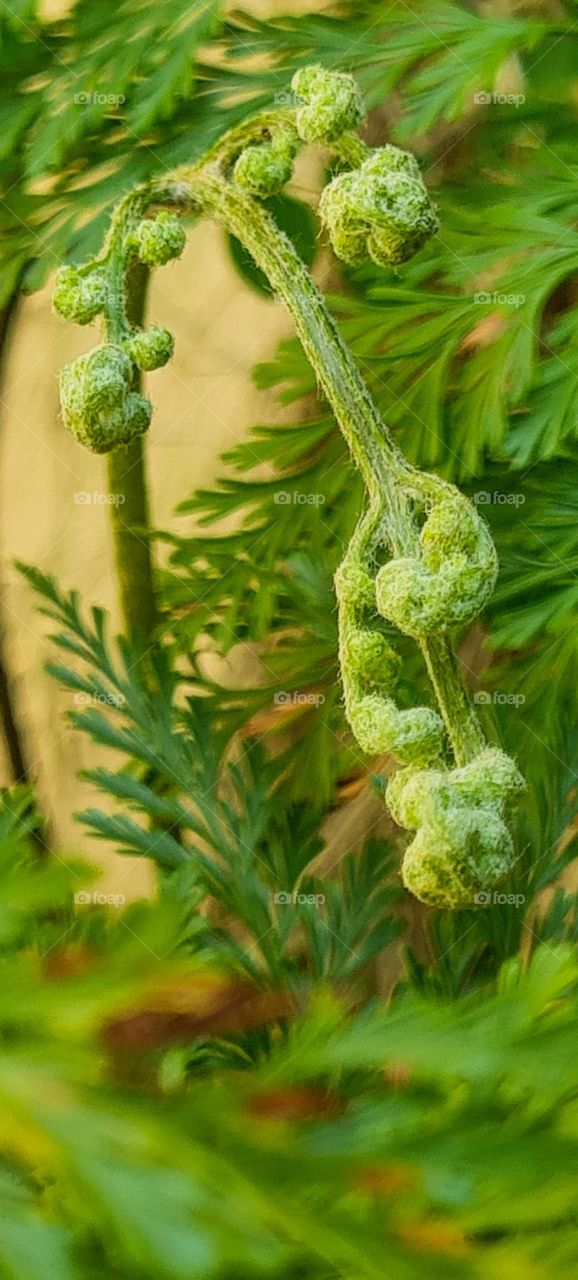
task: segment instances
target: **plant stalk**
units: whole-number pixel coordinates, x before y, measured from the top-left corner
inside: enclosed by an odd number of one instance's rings
[[[146,453],[142,438],[138,438],[125,447],[113,451],[107,458],[108,493],[113,499],[110,510],[117,579],[123,627],[126,636],[149,638],[155,629],[157,618],[149,528],[150,524],[148,491],[146,473]],[[143,325],[149,272],[141,263],[133,262],[127,274],[127,317],[134,325]],[[135,369],[134,390],[140,389],[141,373]]]
[[[395,445],[351,354],[342,341],[323,298],[287,236],[277,226],[270,214],[256,201],[215,172],[196,170],[189,171],[189,196],[194,206],[208,213],[243,243],[289,310],[304,349],[362,475],[368,491],[370,508],[386,514],[391,551],[394,556],[411,556],[419,553],[418,530],[412,511],[412,495],[419,497],[420,478]],[[484,739],[448,638],[444,636],[425,637],[420,645],[458,766],[472,760],[484,746]],[[178,178],[159,185],[159,197],[182,203],[187,171],[179,171]]]

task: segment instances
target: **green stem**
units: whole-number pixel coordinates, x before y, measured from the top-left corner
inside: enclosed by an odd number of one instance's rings
[[[433,635],[420,642],[420,646],[452,747],[457,765],[463,766],[476,757],[486,744],[478,719],[466,690],[457,659],[447,638],[439,635]]]
[[[364,479],[369,494],[370,512],[386,515],[390,548],[395,557],[419,554],[418,527],[413,514],[413,497],[419,497],[424,478],[411,467],[398,449],[386,427],[350,353],[342,341],[321,294],[292,245],[263,206],[215,172],[201,172],[197,169],[188,172],[189,199],[235,235],[247,248],[291,313],[296,331]],[[484,745],[484,738],[465,689],[457,662],[447,636],[425,637],[420,646],[435,691],[457,763],[461,766],[475,757]],[[183,171],[160,187],[158,197],[182,203],[188,173]]]
[[[397,483],[402,474],[407,478],[411,469],[390,436],[350,353],[342,341],[321,294],[287,236],[282,232],[266,209],[239,188],[216,175],[196,173],[191,184],[191,198],[241,240],[288,308],[304,350],[332,407],[366,485],[370,498],[385,507],[394,532],[392,541],[397,555],[409,551],[408,533],[411,527],[408,499]]]
[[[157,620],[150,539],[148,531],[150,526],[145,449],[142,438],[138,438],[125,447],[112,451],[107,459],[108,488],[112,501],[110,510],[117,578],[123,626],[126,635],[148,638],[154,630]],[[130,267],[127,277],[127,316],[133,324],[142,325],[145,310],[148,275],[147,268],[136,262]],[[141,375],[137,369],[134,382],[135,390],[140,388]]]

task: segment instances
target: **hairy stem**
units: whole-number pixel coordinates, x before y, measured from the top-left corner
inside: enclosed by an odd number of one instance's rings
[[[153,631],[157,620],[149,529],[149,506],[146,473],[146,454],[143,439],[139,437],[127,445],[111,452],[107,458],[108,489],[113,501],[110,508],[115,559],[123,628],[127,636],[134,635],[149,637]],[[126,308],[129,321],[140,326],[143,322],[149,272],[143,265],[135,261],[128,271]],[[135,369],[134,390],[140,389],[141,374]]]
[[[447,638],[439,635],[431,635],[419,643],[449,737],[457,765],[462,766],[475,758],[485,745],[485,740],[477,717],[465,687],[457,659]]]
[[[378,500],[386,509],[393,528],[396,554],[403,554],[409,550],[408,533],[411,525],[408,501],[397,482],[401,475],[409,475],[409,466],[394,443],[350,354],[340,337],[322,296],[287,236],[282,232],[266,209],[237,187],[216,175],[194,173],[190,188],[191,199],[241,240],[289,310],[305,352],[329,401],[366,484],[371,501]]]
[[[397,557],[418,554],[418,527],[413,515],[412,491],[419,498],[422,479],[401,454],[387,429],[347,347],[343,343],[322,296],[288,238],[261,205],[217,173],[189,171],[189,199],[242,241],[290,311],[301,343],[328,400],[367,486],[371,510],[386,512],[391,553]],[[484,738],[469,700],[450,642],[445,636],[428,636],[419,643],[443,716],[457,764],[462,765],[474,758],[484,745]],[[160,198],[182,202],[187,175],[184,170],[172,184],[168,180],[158,192]]]

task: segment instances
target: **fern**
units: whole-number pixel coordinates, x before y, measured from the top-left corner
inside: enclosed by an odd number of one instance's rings
[[[78,820],[92,835],[158,870],[153,901],[101,908],[92,870],[68,859],[39,857],[33,803],[27,791],[2,794],[1,805],[0,1273],[18,1280],[148,1277],[381,1277],[573,1276],[576,1270],[576,893],[575,572],[576,404],[576,5],[498,15],[460,4],[345,4],[320,14],[259,20],[212,4],[123,0],[113,18],[104,5],[77,3],[56,20],[26,0],[3,8],[0,300],[7,301],[22,277],[32,290],[61,259],[79,261],[95,248],[112,203],[136,182],[199,155],[222,131],[288,90],[291,74],[306,59],[354,70],[372,107],[371,141],[414,142],[443,218],[441,238],[397,274],[381,266],[333,271],[331,307],[398,441],[414,462],[460,481],[483,508],[499,551],[501,577],[478,634],[464,638],[463,663],[487,730],[518,757],[530,785],[516,828],[519,857],[507,888],[516,903],[424,916],[410,912],[396,884],[397,833],[364,840],[376,765],[355,747],[344,721],[338,684],[332,578],[360,511],[362,491],[298,344],[286,341],[255,379],[294,411],[289,425],[260,426],[227,456],[216,488],[184,498],[179,512],[196,521],[192,533],[163,532],[171,569],[158,575],[165,641],[147,655],[135,643],[111,638],[104,611],[87,609],[36,569],[24,570],[55,630],[52,676],[77,696],[70,722],[96,744],[99,764],[86,775],[95,797]],[[231,655],[249,645],[261,674],[247,684],[208,676],[207,652]],[[355,845],[337,865],[327,865],[327,832],[344,817],[355,831]],[[423,698],[424,671],[404,648],[402,706]],[[126,102],[72,104],[71,93],[104,88]]]
[[[297,1016],[280,988],[262,989],[194,961],[178,946],[182,908],[175,899],[135,905],[108,921],[83,909],[64,931],[70,891],[64,886],[52,898],[52,919],[36,903],[31,934],[3,948],[0,1179],[0,1265],[7,1276],[37,1280],[51,1274],[66,1278],[165,1275],[171,1280],[187,1277],[260,1274],[274,1265],[281,1276],[361,1276],[377,1280],[386,1265],[402,1276],[472,1277],[516,1268],[541,1278],[571,1273],[576,1259],[575,1186],[578,1173],[574,1135],[576,964],[570,947],[550,946],[539,949],[525,975],[514,962],[476,997],[451,1008],[433,994],[399,995],[392,1008],[354,1009],[327,992]],[[23,869],[9,883],[9,901],[30,877],[23,842]]]
[[[307,970],[311,977],[361,971],[378,949],[393,941],[400,929],[388,913],[398,894],[387,882],[393,866],[383,842],[369,847],[363,859],[345,861],[341,889],[333,889],[308,869],[322,847],[317,831],[323,810],[319,805],[295,808],[285,790],[285,759],[268,760],[258,742],[249,741],[239,757],[224,753],[232,731],[226,726],[219,735],[208,712],[207,700],[183,695],[182,680],[172,671],[167,651],[155,653],[150,667],[122,641],[116,655],[110,649],[102,610],[93,609],[89,623],[82,618],[75,595],[63,595],[49,576],[20,565],[44,601],[42,609],[59,627],[53,642],[83,665],[49,664],[48,669],[59,682],[96,704],[69,713],[72,723],[100,746],[121,753],[127,763],[116,770],[100,767],[85,773],[86,778],[123,810],[111,815],[93,807],[77,816],[97,838],[112,841],[120,853],[148,858],[188,894],[192,885],[200,900],[216,902],[241,933],[238,943],[221,930],[201,932],[204,947],[231,954],[239,966],[256,977],[263,968],[277,977]]]
[[[488,697],[521,698],[516,710],[507,701],[484,713],[518,753],[536,795],[521,837],[520,879],[531,899],[528,877],[534,860],[560,874],[551,832],[557,829],[576,759],[564,727],[565,708],[574,701],[571,673],[574,665],[571,513],[574,478],[573,277],[576,268],[574,158],[571,145],[576,115],[569,102],[574,31],[524,18],[490,25],[476,14],[431,4],[427,23],[417,22],[405,6],[382,24],[388,39],[368,49],[362,22],[377,19],[373,5],[361,14],[360,42],[352,56],[368,86],[377,64],[398,55],[394,74],[404,110],[389,131],[399,141],[413,110],[462,121],[468,140],[456,148],[433,131],[423,137],[424,163],[435,167],[443,227],[440,238],[397,278],[383,269],[365,267],[347,275],[348,290],[333,299],[343,334],[360,362],[384,415],[413,461],[466,481],[491,523],[502,568],[496,596],[487,618],[492,661],[476,659],[470,679]],[[178,609],[175,631],[187,647],[203,631],[225,652],[238,640],[258,640],[264,663],[262,691],[211,690],[238,728],[275,692],[279,659],[299,675],[299,688],[318,689],[321,673],[310,644],[300,574],[304,558],[333,570],[359,502],[330,419],[309,406],[304,420],[299,397],[316,395],[315,383],[296,343],[283,344],[276,360],[257,372],[260,384],[300,410],[295,427],[256,432],[248,444],[227,457],[228,473],[215,493],[198,495],[181,509],[198,516],[200,529],[192,538],[176,539],[171,563],[181,580],[164,581],[168,610]],[[473,102],[478,87],[494,93],[496,73],[512,46],[513,35],[522,52],[517,68],[508,62],[500,84],[517,90],[525,100],[515,104]],[[456,68],[464,87],[445,107],[440,97],[455,80],[447,66],[470,41],[477,57]],[[274,504],[280,486],[292,495],[311,492],[315,483],[326,502],[316,507]],[[230,536],[203,535],[202,524],[226,515],[247,524]],[[331,787],[353,769],[363,775],[363,762],[332,751]],[[344,26],[321,19],[315,32],[338,47]],[[325,704],[308,712],[308,739],[324,729]],[[327,634],[326,671],[332,670],[332,633],[319,617],[315,630]],[[276,469],[275,479],[252,478],[251,466],[264,462]],[[295,20],[284,32],[296,48],[300,26]],[[421,684],[421,673],[405,663],[408,679]],[[559,128],[561,102],[565,103],[565,138]],[[449,50],[440,40],[442,30],[453,33]],[[340,490],[333,488],[335,472],[345,479]],[[551,73],[557,50],[560,61],[555,81]],[[265,35],[256,23],[254,41]],[[311,753],[319,769],[320,750]]]

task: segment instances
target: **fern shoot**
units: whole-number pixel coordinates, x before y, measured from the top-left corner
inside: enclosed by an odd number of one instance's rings
[[[389,754],[405,768],[395,778],[390,809],[400,824],[416,833],[404,857],[402,872],[406,886],[422,901],[449,909],[475,903],[477,894],[501,881],[513,864],[514,851],[507,824],[508,811],[524,784],[513,761],[498,748],[488,747],[465,689],[450,639],[457,629],[471,623],[491,595],[498,565],[490,533],[476,508],[450,484],[411,466],[397,449],[306,268],[259,199],[278,193],[290,177],[299,145],[318,140],[332,149],[342,169],[323,191],[319,210],[337,255],[352,263],[367,256],[394,266],[412,257],[437,230],[437,218],[413,156],[390,145],[371,152],[352,131],[364,114],[354,78],[311,65],[295,73],[292,86],[297,105],[259,114],[223,136],[199,161],[139,187],[118,204],[102,253],[81,267],[58,273],[54,303],[60,314],[84,324],[102,314],[105,342],[66,367],[60,376],[63,419],[80,442],[97,452],[115,451],[146,432],[150,421],[151,403],[132,387],[135,370],[162,366],[172,356],[172,336],[155,326],[144,330],[130,324],[126,313],[125,280],[134,256],[149,267],[161,266],[182,252],[186,233],[173,207],[214,219],[240,240],[288,308],[304,350],[338,422],[365,483],[368,503],[335,579],[339,610],[341,669],[347,718],[363,751]],[[396,657],[379,633],[378,615],[418,642],[439,706],[400,710],[395,700]],[[148,217],[149,207],[160,204],[170,208]]]

